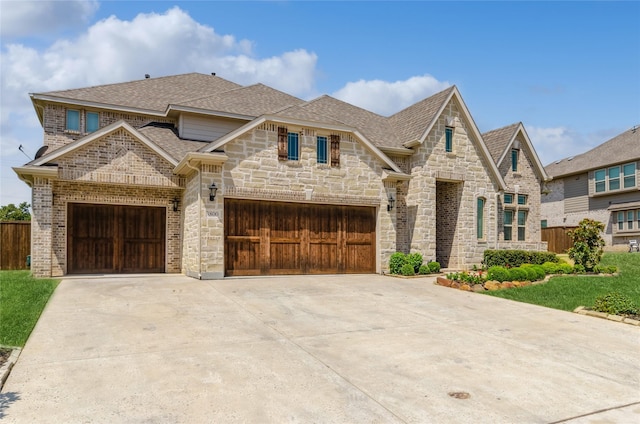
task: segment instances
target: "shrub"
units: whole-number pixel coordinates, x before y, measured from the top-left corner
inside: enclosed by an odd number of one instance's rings
[[[494,250],[488,249],[484,251],[484,257],[483,262],[486,267],[496,266],[517,267],[525,263],[540,265],[546,262],[550,262],[557,263],[559,260],[555,253],[551,252],[544,252],[517,250]]]
[[[574,267],[567,263],[559,263],[558,266],[557,273],[560,274],[570,274],[574,272]]]
[[[543,271],[544,269],[545,274],[554,274],[559,273],[560,264],[551,262],[546,262],[542,265]]]
[[[518,268],[513,268],[509,270],[510,280],[513,281],[525,281],[529,279],[528,274],[525,268],[517,267]]]
[[[613,266],[610,266],[606,267],[606,273],[614,274],[614,273],[618,272],[618,271],[617,267],[612,265]]]
[[[423,262],[423,258],[421,254],[419,253],[413,253],[406,255],[406,263],[412,265],[414,269],[414,273],[418,273],[419,269]]]
[[[573,241],[573,245],[568,251],[569,257],[574,260],[574,264],[583,266],[586,271],[592,271],[596,265],[600,262],[603,252],[604,240],[601,235],[604,230],[604,224],[597,221],[586,218],[579,222],[578,227],[574,230],[567,233]]]
[[[487,277],[489,280],[493,280],[501,282],[507,281],[510,279],[510,275],[509,270],[502,266],[493,266],[488,269],[487,273]]]
[[[426,275],[430,273],[430,270],[428,266],[426,265],[421,265],[419,268],[419,272],[417,272],[421,275]]]
[[[435,261],[431,262],[430,261],[427,265],[431,273],[436,273],[440,272],[441,266],[439,262]]]
[[[596,298],[593,309],[597,311],[615,315],[628,314],[634,314],[638,313],[638,309],[631,298],[618,292],[611,292]]]
[[[523,264],[520,268],[524,269],[527,275],[529,281],[536,281],[544,279],[546,273],[542,265]]]
[[[584,266],[580,264],[576,264],[573,268],[573,272],[577,274],[583,274],[587,271],[586,270]]]
[[[416,274],[412,265],[408,263],[405,263],[401,268],[400,273],[404,276],[412,276]]]
[[[406,255],[401,252],[397,252],[392,254],[390,258],[389,264],[390,274],[400,274],[402,266],[406,263]]]

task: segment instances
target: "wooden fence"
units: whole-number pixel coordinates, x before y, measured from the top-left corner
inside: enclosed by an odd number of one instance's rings
[[[572,241],[567,232],[572,230],[577,227],[549,227],[547,228],[542,228],[541,239],[543,241],[548,241],[548,251],[558,253],[565,253],[572,245]]]
[[[31,232],[31,221],[5,221],[0,223],[0,270],[13,270],[28,269],[26,261],[29,254],[30,256]]]

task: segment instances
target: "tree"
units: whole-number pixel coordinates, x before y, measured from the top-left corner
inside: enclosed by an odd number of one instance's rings
[[[584,266],[586,271],[592,271],[596,265],[598,265],[601,259],[605,242],[601,235],[604,230],[604,224],[597,221],[586,218],[579,222],[578,227],[574,230],[567,233],[573,239],[573,245],[568,252],[570,258],[574,260],[575,264]]]
[[[26,202],[21,202],[17,207],[12,203],[5,206],[0,206],[0,221],[31,221],[31,215],[29,211],[30,204]]]

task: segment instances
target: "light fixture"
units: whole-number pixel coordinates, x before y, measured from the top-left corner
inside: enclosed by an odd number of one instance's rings
[[[212,184],[208,187],[210,192],[210,201],[214,201],[218,189],[214,182],[212,182]]]
[[[393,209],[395,202],[395,200],[392,194],[390,194],[388,200],[387,210],[390,211]]]
[[[175,212],[179,211],[179,206],[180,200],[176,197],[174,197],[172,201],[173,209],[174,213]]]

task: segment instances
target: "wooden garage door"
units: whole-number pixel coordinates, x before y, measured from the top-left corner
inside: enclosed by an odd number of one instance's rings
[[[225,203],[225,263],[226,275],[305,274],[350,273],[375,273],[375,208],[367,207],[340,206],[248,201],[227,199]]]
[[[165,222],[166,208],[114,205],[68,204],[68,273],[120,273],[165,272]]]

